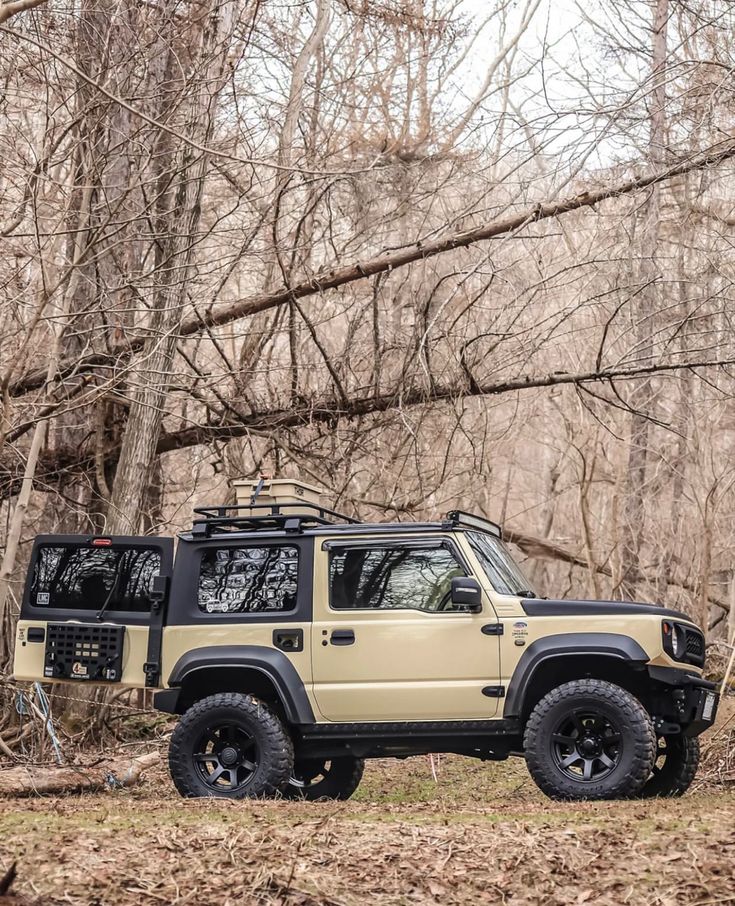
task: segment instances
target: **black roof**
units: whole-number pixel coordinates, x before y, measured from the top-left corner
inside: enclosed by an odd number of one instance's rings
[[[363,522],[317,504],[300,502],[296,504],[213,505],[194,508],[195,517],[190,531],[179,535],[184,540],[197,540],[220,536],[260,533],[279,534],[320,534],[337,531],[347,534],[363,534],[367,531],[377,533],[392,533],[410,531],[444,531],[460,529],[471,529],[489,533],[500,539],[502,535],[500,526],[483,517],[456,510],[449,512],[444,520],[435,522],[399,522],[377,523]],[[294,513],[287,512],[297,507],[300,512]]]

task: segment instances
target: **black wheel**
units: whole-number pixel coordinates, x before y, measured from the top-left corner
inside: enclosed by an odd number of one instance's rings
[[[364,760],[350,756],[342,756],[331,760],[315,759],[296,759],[291,777],[282,795],[288,798],[312,800],[326,799],[347,800],[356,790],[361,780],[364,769]]]
[[[169,769],[176,788],[185,797],[220,797],[237,799],[275,796],[286,784],[291,774],[293,759],[292,742],[282,724],[267,706],[248,695],[233,693],[221,693],[202,699],[184,713],[172,736],[169,751]]]
[[[698,738],[691,738],[680,735],[659,737],[652,774],[637,795],[643,798],[664,797],[681,797],[688,789],[695,777],[700,762],[700,744]]]
[[[566,683],[548,693],[535,707],[527,723],[524,736],[525,757],[529,771],[539,788],[551,798],[564,800],[625,798],[634,795],[642,788],[652,770],[655,750],[655,735],[650,717],[638,700],[624,689],[606,681],[586,679]]]

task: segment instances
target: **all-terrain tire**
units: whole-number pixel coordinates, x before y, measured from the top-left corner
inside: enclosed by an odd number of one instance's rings
[[[700,745],[699,738],[692,738],[680,735],[659,738],[655,762],[652,774],[637,795],[641,798],[670,798],[682,796],[689,788],[695,777],[700,762]]]
[[[350,756],[343,756],[328,760],[312,759],[296,759],[292,775],[283,792],[284,798],[301,799],[312,801],[328,799],[335,800],[348,800],[360,784],[364,769],[364,760]]]
[[[628,798],[640,791],[651,774],[656,748],[656,738],[651,719],[642,704],[629,692],[610,682],[593,679],[583,679],[566,683],[552,690],[534,708],[525,727],[524,746],[526,761],[530,774],[541,790],[552,799],[568,800]]]
[[[219,693],[200,700],[184,713],[172,735],[169,750],[169,770],[178,792],[185,797],[215,797],[236,799],[270,797],[278,794],[287,784],[293,768],[293,748],[291,739],[278,717],[264,704],[251,696],[237,693]]]

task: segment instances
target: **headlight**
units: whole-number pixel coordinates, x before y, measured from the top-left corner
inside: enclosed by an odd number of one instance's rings
[[[682,660],[686,651],[686,642],[684,629],[679,624],[673,624],[672,641],[672,650],[674,657],[678,660]]]
[[[703,637],[700,631],[676,622],[666,620],[662,622],[662,638],[664,651],[675,660],[683,662],[688,662],[702,666],[704,659],[704,646]]]

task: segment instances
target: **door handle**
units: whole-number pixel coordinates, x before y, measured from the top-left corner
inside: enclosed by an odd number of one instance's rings
[[[355,643],[355,635],[354,631],[350,629],[344,630],[335,630],[331,633],[330,640],[331,644],[336,645],[350,645]]]

